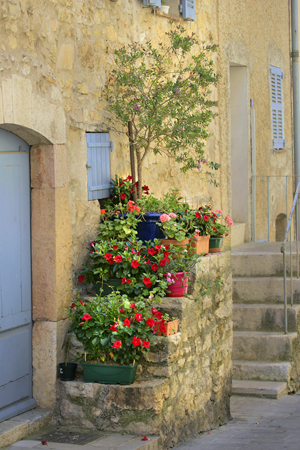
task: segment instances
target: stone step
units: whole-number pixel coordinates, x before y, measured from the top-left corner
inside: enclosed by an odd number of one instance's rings
[[[233,324],[234,330],[247,331],[284,331],[284,306],[276,304],[275,305],[269,304],[233,304]],[[288,307],[288,332],[297,331],[297,318],[299,321],[300,315],[300,306]]]
[[[233,278],[233,299],[234,303],[260,303],[264,304],[269,303],[278,303],[283,304],[284,300],[283,282],[283,278],[279,277],[241,277],[239,278]],[[294,294],[293,298],[294,304],[300,304],[300,280],[293,279],[293,290]],[[290,279],[287,279],[287,297],[290,301]]]
[[[296,342],[297,336],[296,332],[285,335],[285,334],[278,332],[264,332],[242,331],[234,331],[233,336],[233,348],[232,359],[235,360],[262,361],[291,361],[293,358],[293,348]]]
[[[231,262],[232,272],[234,277],[245,276],[257,277],[268,276],[281,276],[283,273],[283,255],[281,252],[282,243],[278,242],[269,242],[260,243],[248,242],[233,248],[231,254]],[[292,243],[292,255],[293,273],[296,273],[296,261],[297,257],[296,248],[296,243]],[[287,272],[289,275],[290,269],[290,246],[289,243],[286,247],[286,258]]]
[[[234,224],[231,228],[231,247],[234,247],[243,244],[245,239],[245,223],[234,223]]]
[[[262,397],[269,398],[278,399],[288,394],[287,383],[283,382],[265,381],[238,380],[237,380],[233,380],[232,387],[232,395],[244,395],[258,397]]]
[[[237,361],[233,361],[234,373],[234,377],[236,380],[271,381],[284,381],[289,384],[291,375],[292,365],[288,362],[276,362],[254,361],[239,361],[235,360]]]

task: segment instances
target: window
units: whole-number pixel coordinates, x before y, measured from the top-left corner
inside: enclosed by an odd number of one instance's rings
[[[170,10],[169,14],[174,15],[174,16],[179,15],[179,11],[182,15],[182,19],[183,18],[187,20],[195,20],[195,1],[197,0],[164,0],[164,4],[170,6]],[[162,3],[162,0],[143,0],[144,5],[147,5],[151,7],[155,7],[160,8]]]
[[[274,66],[270,66],[270,71],[271,103],[271,109],[272,131],[273,149],[280,149],[284,148],[285,142],[283,135],[283,99],[282,84],[283,74],[280,68]]]
[[[86,133],[87,149],[87,159],[88,181],[88,200],[94,200],[109,197],[111,185],[110,162],[110,153],[112,150],[112,142],[109,141],[109,133]]]

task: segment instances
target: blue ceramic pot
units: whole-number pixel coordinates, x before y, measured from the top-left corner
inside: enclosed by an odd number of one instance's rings
[[[143,216],[143,220],[138,224],[136,229],[137,231],[137,238],[143,242],[147,241],[151,241],[153,242],[155,238],[159,239],[163,239],[165,237],[163,232],[160,227],[156,224],[159,220],[161,213],[153,212],[148,212]]]

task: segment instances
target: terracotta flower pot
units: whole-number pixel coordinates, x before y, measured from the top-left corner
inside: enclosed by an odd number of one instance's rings
[[[168,274],[163,274],[164,278],[170,278],[175,281],[174,283],[168,285],[166,296],[169,297],[185,297],[187,293],[188,287],[188,273],[186,272],[180,272],[176,273],[172,273],[170,277],[169,276]]]
[[[167,336],[175,334],[178,332],[179,319],[175,319],[175,320],[165,323],[164,323],[166,330],[165,332],[161,332],[160,330],[157,331],[157,335],[159,336],[164,335],[162,336]]]
[[[162,245],[169,246],[171,245],[184,247],[186,248],[188,246],[190,239],[188,238],[185,239],[181,241],[178,241],[174,239],[160,239],[160,242]]]
[[[209,243],[209,252],[211,253],[220,252],[223,244],[223,237],[211,237]]]
[[[196,250],[194,252],[199,255],[203,254],[203,252],[206,256],[209,252],[209,247],[210,235],[206,235],[208,236],[202,236],[194,237],[190,239],[190,247]]]

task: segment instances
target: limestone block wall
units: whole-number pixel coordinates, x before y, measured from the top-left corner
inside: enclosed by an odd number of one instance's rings
[[[167,337],[155,337],[155,342],[142,361],[136,381],[131,386],[104,385],[85,383],[80,377],[74,382],[59,382],[56,410],[56,420],[63,425],[78,425],[110,431],[151,435],[159,433],[165,446],[170,447],[195,433],[213,428],[227,421],[230,416],[229,402],[231,387],[232,314],[232,303],[230,257],[230,252],[226,252],[203,258],[197,269],[197,275],[191,298],[163,298],[160,308],[172,316],[180,318],[180,332],[175,335]],[[195,302],[193,297],[198,296],[202,286],[197,281],[207,284],[212,283],[217,278],[223,279],[223,285],[200,298]]]

